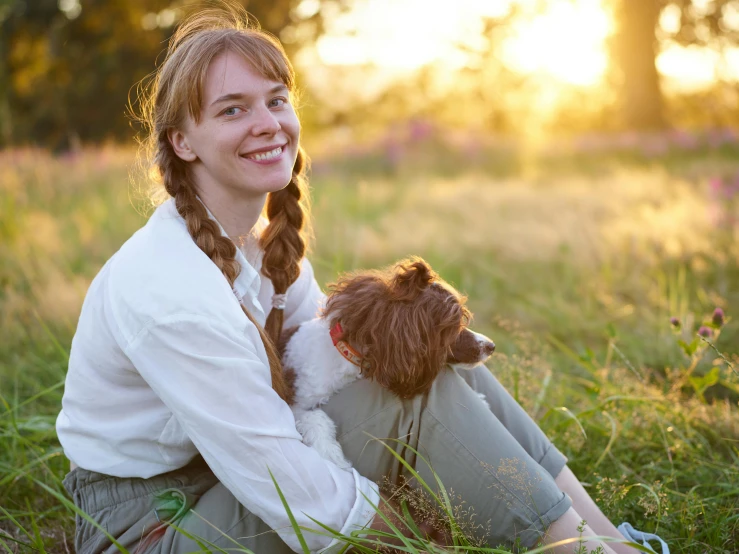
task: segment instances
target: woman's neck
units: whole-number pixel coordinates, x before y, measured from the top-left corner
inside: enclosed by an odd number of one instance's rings
[[[255,197],[235,198],[221,194],[215,191],[198,191],[199,198],[222,226],[228,236],[233,240],[249,235],[261,215],[266,199],[266,194]]]

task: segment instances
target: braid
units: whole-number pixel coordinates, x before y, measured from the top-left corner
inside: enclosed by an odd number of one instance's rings
[[[232,287],[240,271],[234,243],[222,234],[217,223],[210,218],[205,207],[196,195],[197,189],[189,170],[189,163],[178,157],[169,141],[168,130],[181,129],[188,117],[197,123],[201,112],[207,70],[213,59],[222,52],[231,51],[241,55],[253,68],[267,79],[283,83],[292,94],[295,87],[295,74],[280,42],[273,36],[259,29],[239,3],[228,0],[224,6],[197,11],[180,24],[170,43],[164,63],[157,69],[152,78],[141,82],[141,117],[136,117],[148,131],[148,137],[140,152],[153,159],[167,195],[174,198],[177,211],[185,221],[191,238],[219,269]],[[263,271],[272,281],[277,294],[284,294],[300,273],[300,263],[306,248],[302,233],[307,216],[307,185],[304,174],[307,158],[300,148],[290,183],[284,190],[269,194],[266,210],[270,223],[260,239],[260,247],[265,251]],[[281,310],[271,309],[264,330],[242,304],[245,314],[258,329],[269,359],[273,388],[283,399],[290,401],[275,346],[282,327],[283,315]],[[151,199],[160,200],[159,189]]]
[[[307,197],[306,191],[307,183],[304,175],[307,164],[307,156],[301,147],[299,148],[290,183],[284,189],[269,194],[266,207],[269,224],[260,237],[260,245],[264,252],[262,271],[273,283],[275,294],[285,294],[287,290],[297,279],[300,274],[300,263],[306,251],[306,243],[304,230],[308,209],[305,205]],[[284,315],[284,310],[272,308],[266,321],[265,329],[274,342],[278,340],[282,330]]]
[[[157,157],[157,161],[164,186],[167,192],[174,197],[177,210],[186,223],[190,235],[198,246],[222,272],[232,289],[240,271],[239,262],[235,259],[236,247],[230,239],[222,235],[217,223],[210,218],[205,207],[197,197],[191,184],[184,163],[173,152],[167,138],[163,137]],[[274,343],[242,303],[241,308],[247,317],[258,330],[268,357],[273,388],[281,398],[287,402],[291,402],[291,392],[285,381],[279,356]]]

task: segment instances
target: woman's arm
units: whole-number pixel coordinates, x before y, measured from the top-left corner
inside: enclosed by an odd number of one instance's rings
[[[269,370],[257,330],[244,317],[244,329],[236,329],[217,319],[193,314],[175,314],[149,324],[124,350],[142,376],[172,412],[215,474],[243,505],[277,531],[286,543],[297,551],[300,547],[270,476],[271,471],[299,524],[309,528],[317,528],[308,516],[346,534],[369,523],[375,514],[372,504],[378,504],[379,494],[376,485],[353,471],[342,470],[321,458],[317,453],[302,443],[289,408],[272,389]],[[307,532],[305,537],[311,550],[316,551],[330,545],[330,538]]]

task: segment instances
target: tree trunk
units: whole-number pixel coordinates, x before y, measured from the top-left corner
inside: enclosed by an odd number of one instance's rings
[[[618,85],[620,110],[623,126],[630,129],[645,130],[661,129],[667,125],[664,116],[660,79],[656,66],[657,44],[656,29],[662,4],[659,0],[619,0],[616,10],[616,22],[617,28],[613,41],[612,61],[614,72]]]

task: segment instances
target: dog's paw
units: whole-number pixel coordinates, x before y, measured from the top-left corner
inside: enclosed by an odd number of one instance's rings
[[[324,458],[344,469],[352,467],[352,465],[344,456],[341,447],[336,439],[336,431],[335,424],[323,410],[316,409],[314,410],[300,411],[296,416],[296,426],[302,437],[305,444],[313,448]]]
[[[343,469],[348,469],[352,467],[352,464],[344,457],[343,452],[339,444],[335,442],[331,443],[324,443],[314,446],[321,456]]]

